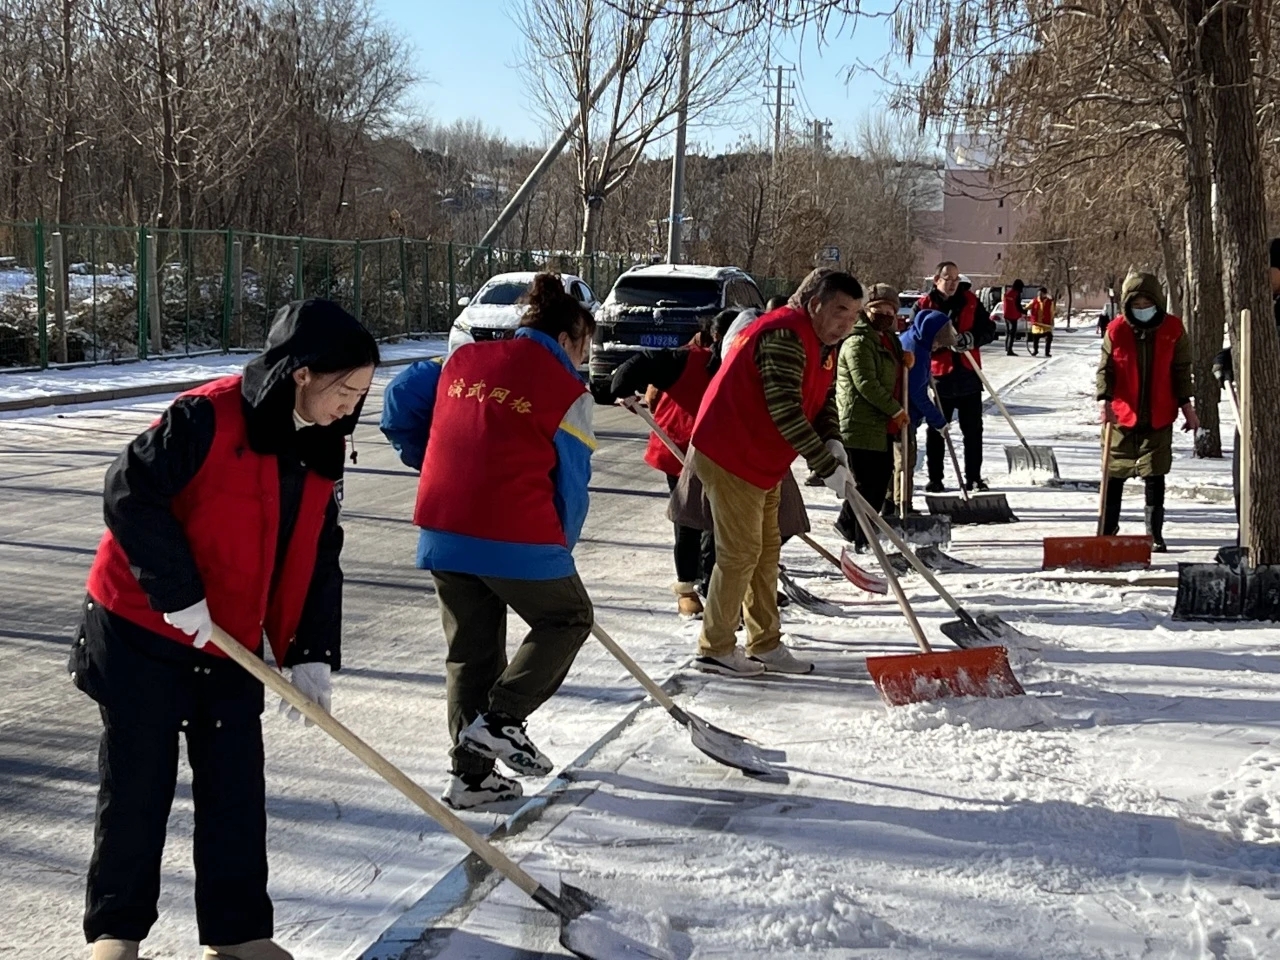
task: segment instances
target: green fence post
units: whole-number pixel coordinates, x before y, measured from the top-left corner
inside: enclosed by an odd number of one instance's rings
[[[305,292],[303,278],[303,265],[304,261],[303,252],[304,240],[303,236],[298,236],[295,247],[293,296],[295,300],[301,300],[305,298]]]
[[[137,260],[135,272],[135,288],[137,295],[137,358],[144,361],[147,357],[148,317],[147,239],[147,227],[143,225],[138,227]]]
[[[591,256],[590,269],[590,285],[594,293],[596,291],[597,283],[597,255],[594,251]]]
[[[47,300],[44,237],[42,220],[37,218],[34,229],[37,306],[37,328],[39,365],[42,370],[48,367]]]
[[[232,278],[232,269],[234,232],[232,228],[227,228],[224,243],[223,296],[221,334],[222,350],[224,354],[229,352],[230,334],[230,329],[233,305]]]
[[[486,247],[486,259],[488,276],[493,276],[494,272],[494,261],[493,246]]]
[[[401,235],[399,239],[399,255],[402,302],[402,311],[404,319],[404,326],[406,337],[411,331],[410,320],[408,266],[405,236]]]
[[[449,300],[446,311],[446,318],[452,311],[457,302],[454,243],[451,240],[448,244],[448,274]]]
[[[362,321],[362,288],[363,254],[361,241],[357,239],[354,246],[354,275],[353,282],[354,316],[357,321]]]

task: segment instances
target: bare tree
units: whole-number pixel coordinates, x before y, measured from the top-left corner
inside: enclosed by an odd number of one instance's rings
[[[679,108],[680,29],[660,0],[530,0],[516,16],[525,38],[525,61],[535,103],[554,130],[573,126],[572,144],[583,211],[579,250],[584,257],[597,249],[605,200],[631,176],[652,142],[666,131]],[[687,106],[691,121],[727,107],[760,63],[750,45],[715,31],[713,21],[696,21]],[[591,94],[612,71],[613,76],[592,108]]]

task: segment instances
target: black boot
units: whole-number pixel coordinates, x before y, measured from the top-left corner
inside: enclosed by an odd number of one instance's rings
[[[1146,506],[1145,511],[1145,516],[1147,533],[1153,538],[1153,552],[1167,552],[1167,546],[1163,538],[1164,506]]]
[[[1118,534],[1124,484],[1126,480],[1112,477],[1107,479],[1103,532],[1104,536],[1114,536]]]

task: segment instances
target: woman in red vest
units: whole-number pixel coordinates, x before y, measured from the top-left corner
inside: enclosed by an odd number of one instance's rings
[[[413,521],[421,528],[417,566],[432,571],[447,643],[447,691],[453,777],[443,799],[457,809],[521,797],[521,784],[495,771],[497,759],[519,774],[544,776],[554,767],[526,734],[526,719],[558,690],[593,625],[593,608],[571,557],[587,514],[591,456],[596,445],[592,427],[593,401],[577,370],[585,358],[595,326],[593,316],[566,292],[557,275],[539,274],[530,286],[525,315],[513,339],[460,346],[441,370]],[[511,608],[532,628],[509,662],[506,654],[507,608]]]
[[[186,736],[195,812],[196,916],[206,960],[288,960],[290,954],[272,941],[273,910],[267,887],[264,757],[260,717],[264,700],[262,685],[207,642],[215,623],[250,650],[263,654],[264,633],[277,665],[292,669],[292,683],[328,710],[331,672],[340,668],[341,580],[339,511],[345,450],[378,361],[378,346],[366,329],[332,301],[313,300],[291,304],[278,312],[263,353],[246,364],[244,375],[219,379],[182,395],[122,453],[106,473],[104,507],[107,526],[89,576],[83,616],[68,667],[74,684],[99,703],[104,726],[99,755],[100,787],[83,926],[95,960],[134,960],[157,915],[163,845],[177,777],[179,734]]]
[[[739,311],[726,308],[708,319],[694,341],[682,348],[639,352],[615,369],[611,385],[612,395],[619,400],[653,389],[652,415],[663,431],[683,450],[687,451],[699,405],[721,361],[720,346],[726,332],[738,317]],[[672,588],[677,597],[679,616],[687,618],[700,617],[704,609],[697,591],[714,565],[714,533],[675,522],[674,557],[677,581]],[[684,465],[655,434],[650,434],[644,460],[666,476],[669,490],[675,490]]]
[[[1108,325],[1097,375],[1097,394],[1102,422],[1113,424],[1110,462],[1105,501],[1104,535],[1117,534],[1125,479],[1138,475],[1144,479],[1146,529],[1159,553],[1167,549],[1163,536],[1165,478],[1172,466],[1173,426],[1181,409],[1185,431],[1197,430],[1200,424],[1193,404],[1192,349],[1180,318],[1165,312],[1165,294],[1154,274],[1131,274],[1124,282],[1122,296],[1123,314]]]

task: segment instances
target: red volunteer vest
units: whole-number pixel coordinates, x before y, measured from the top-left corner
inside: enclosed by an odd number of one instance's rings
[[[494,541],[568,546],[554,501],[555,435],[571,406],[586,392],[586,387],[546,347],[529,337],[505,341],[463,345],[446,362],[439,382],[430,435],[420,478],[414,521],[418,527]]]
[[[1050,297],[1043,300],[1037,298],[1030,304],[1030,316],[1032,324],[1047,328],[1053,327],[1054,322],[1054,302]]]
[[[699,346],[687,347],[688,356],[680,378],[666,391],[660,392],[653,408],[654,419],[668,436],[683,450],[687,451],[701,402],[711,381],[707,368],[713,351]],[[678,476],[684,466],[655,434],[651,433],[644,459],[649,465],[670,476]]]
[[[1112,407],[1120,427],[1132,428],[1138,423],[1142,386],[1137,353],[1137,339],[1131,324],[1122,316],[1112,321],[1107,330],[1111,341],[1114,378]],[[1167,314],[1156,330],[1151,380],[1149,384],[1150,424],[1153,429],[1161,429],[1174,424],[1179,408],[1178,399],[1174,394],[1171,372],[1176,343],[1184,334],[1183,322],[1178,316]]]
[[[952,319],[958,333],[969,332],[974,326],[978,301],[971,291],[966,291],[964,295],[964,304],[958,316]],[[936,379],[953,372],[956,355],[949,348],[933,352],[931,359],[931,372]],[[928,293],[917,301],[917,306],[923,310],[937,309]],[[971,352],[981,368],[981,350],[975,347]],[[973,369],[967,358],[960,358],[966,368]]]
[[[172,500],[171,509],[181,523],[203,583],[212,620],[249,650],[258,651],[265,630],[277,663],[282,663],[299,623],[316,561],[318,543],[335,483],[308,470],[297,517],[274,594],[270,593],[279,524],[279,480],[276,457],[255,453],[249,448],[241,396],[240,375],[218,379],[182,395],[208,397],[215,410],[215,431],[211,450],[193,480]],[[87,583],[87,592],[107,610],[151,632],[189,646],[193,639],[167,624],[150,605],[119,544],[108,530],[101,540]],[[202,649],[216,656],[225,656],[211,644]]]
[[[1023,318],[1025,315],[1022,309],[1021,300],[1021,294],[1011,288],[1004,293],[1002,301],[1003,313],[1006,320],[1016,321]]]
[[[774,330],[790,330],[801,340],[807,357],[802,383],[802,406],[805,416],[812,422],[826,402],[834,376],[835,352],[822,361],[822,347],[806,312],[785,306],[757,320],[724,349],[727,357],[708,388],[697,416],[691,440],[693,446],[723,469],[761,489],[770,490],[779,483],[798,454],[775,427],[765,401],[761,375],[755,361],[756,342],[763,333]]]

